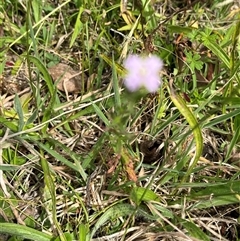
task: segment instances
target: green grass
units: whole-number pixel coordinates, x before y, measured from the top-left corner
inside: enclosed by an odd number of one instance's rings
[[[106,240],[240,240],[240,209],[240,163],[239,159],[240,141],[240,106],[239,43],[240,9],[237,3],[222,4],[218,1],[175,1],[109,1],[105,0],[93,1],[43,1],[33,0],[29,1],[5,1],[0,3],[0,198],[0,240],[18,241],[27,240],[71,241]],[[165,66],[161,74],[163,83],[156,94],[147,94],[143,91],[129,93],[122,84],[125,71],[122,65],[127,55],[132,54],[154,54],[163,59]],[[68,64],[76,73],[76,80],[81,82],[81,88],[74,93],[58,90],[57,86],[63,74],[58,70],[59,78],[53,82],[49,69],[59,63]],[[83,80],[86,74],[87,81]]]

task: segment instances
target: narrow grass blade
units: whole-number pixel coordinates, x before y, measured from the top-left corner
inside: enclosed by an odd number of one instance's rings
[[[46,143],[45,145],[39,142],[37,142],[35,141],[38,146],[47,152],[52,156],[63,163],[67,166],[71,168],[76,171],[78,171],[78,169],[73,163],[69,161],[61,155],[54,150],[53,150],[48,147],[47,147]]]
[[[186,174],[182,180],[182,182],[186,181],[187,178],[191,173],[193,169],[196,165],[198,161],[201,156],[203,149],[203,139],[200,127],[195,117],[192,112],[187,106],[181,96],[176,94],[175,93],[172,86],[172,81],[170,84],[170,95],[171,99],[182,115],[185,117],[191,128],[195,139],[196,145],[196,149],[193,161],[192,162],[190,165]]]
[[[16,111],[18,115],[18,131],[22,131],[24,126],[24,116],[21,102],[17,94],[16,93],[14,100],[14,106]]]
[[[38,56],[37,47],[37,40],[35,35],[34,37],[34,31],[32,25],[32,21],[30,15],[31,17],[31,3],[30,0],[27,4],[27,17],[26,28],[29,29],[29,32],[27,32],[26,39],[28,39],[27,44],[29,41],[28,49],[32,48],[29,46],[33,46],[35,56]],[[28,59],[29,55],[29,50],[27,53],[27,59],[30,60]],[[30,33],[30,38],[29,36]]]
[[[233,71],[235,66],[236,66],[236,56],[235,56],[238,51],[237,49],[239,40],[240,28],[240,15],[238,12],[238,20],[235,26],[234,33],[232,36],[232,44],[230,60],[230,65],[231,75]],[[239,80],[238,81],[239,83]]]
[[[42,154],[41,160],[41,164],[44,174],[44,181],[46,190],[49,191],[50,195],[51,195],[52,207],[52,216],[54,224],[55,225],[59,235],[60,240],[63,241],[67,241],[66,237],[65,237],[61,228],[58,222],[57,216],[56,203],[56,196],[55,185],[49,167],[49,165],[46,159],[45,159]]]
[[[64,6],[68,4],[68,3],[72,1],[73,0],[67,0],[65,1],[61,4],[60,4],[52,11],[48,14],[46,15],[39,21],[35,24],[34,24],[32,28],[34,29],[40,25],[45,21],[49,21],[48,20],[50,16],[55,14],[58,11]],[[30,30],[25,31],[21,36],[19,36],[16,40],[16,37],[13,41],[9,42],[11,43],[9,47],[11,48],[13,46],[21,40],[28,34],[26,33]]]
[[[58,141],[50,138],[48,138],[49,143],[55,147],[62,150],[70,156],[73,161],[74,159],[75,165],[71,162],[68,160],[64,158],[62,161],[62,159],[58,159],[61,161],[66,165],[70,167],[70,166],[75,168],[72,170],[79,172],[85,182],[87,178],[87,175],[85,171],[84,171],[86,167],[87,166],[83,166],[83,163],[80,161],[83,159],[82,156],[81,156],[73,151],[69,150],[69,148],[65,146],[65,145]],[[52,154],[54,154],[53,152]],[[63,161],[64,159],[64,163]],[[67,160],[67,164],[66,162]],[[85,161],[85,158],[84,159]]]
[[[94,108],[96,113],[99,117],[105,124],[107,126],[111,125],[110,124],[110,122],[102,111],[97,105],[93,103],[94,104],[92,104]]]
[[[155,133],[153,133],[154,138],[155,137],[159,135],[163,130],[176,120],[180,115],[179,111],[178,113],[173,114],[172,116],[165,121],[163,120],[164,122],[157,128]]]
[[[203,45],[204,45],[214,53],[227,67],[229,70],[230,68],[230,58],[228,56],[219,44],[212,38],[211,39],[211,35],[209,36],[205,33],[200,33],[203,40]]]
[[[49,123],[45,121],[50,120],[53,112],[54,103],[55,104],[57,100],[57,96],[56,89],[55,89],[52,96],[51,95],[51,99],[48,105],[48,106],[44,112],[42,120],[42,123],[46,122],[46,124],[42,129],[42,133],[45,134],[48,128]]]
[[[120,107],[121,105],[121,100],[120,96],[119,83],[117,75],[117,71],[116,70],[114,58],[112,58],[112,64],[113,68],[112,71],[113,87],[114,91],[115,105],[116,107]]]
[[[119,75],[123,76],[125,73],[126,75],[126,73],[125,69],[118,64],[116,63],[114,63],[115,65],[116,70]],[[107,64],[113,68],[113,64],[112,60],[105,55],[103,54],[100,55],[100,56]]]
[[[5,67],[6,61],[5,55],[7,50],[5,46],[6,46],[5,43],[6,45],[5,41],[0,41],[0,74],[1,76],[3,72]],[[2,36],[1,37],[2,39]]]
[[[240,135],[240,126],[238,126],[234,132],[234,134],[230,143],[227,149],[227,152],[225,156],[225,161],[223,162],[225,162],[230,158],[231,154],[232,153],[234,148],[238,142]]]
[[[31,56],[29,55],[28,57],[31,62],[34,63],[34,64],[43,75],[44,79],[46,83],[51,96],[53,96],[54,90],[54,86],[52,80],[52,79],[45,66],[40,59],[36,58],[37,57]]]
[[[21,167],[17,165],[4,164],[0,164],[0,170],[5,171],[12,171],[17,170]]]
[[[226,114],[221,115],[210,121],[206,124],[205,123],[204,128],[208,128],[218,124],[221,123],[222,123],[231,118],[240,114],[240,109],[237,109],[233,111]]]
[[[76,40],[80,31],[81,31],[83,24],[80,19],[81,17],[81,15],[84,9],[82,8],[84,7],[80,7],[79,9],[78,16],[77,16],[75,24],[74,29],[70,43],[69,49],[70,48],[71,48]]]

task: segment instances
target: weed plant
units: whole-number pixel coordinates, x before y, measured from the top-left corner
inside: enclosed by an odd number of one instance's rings
[[[29,240],[46,241],[155,240],[227,240],[234,241],[240,240],[240,178],[239,144],[240,136],[240,93],[239,56],[240,6],[238,1],[221,1],[133,0],[98,0],[94,1],[84,0],[47,1],[31,0],[6,0],[0,2],[0,200],[0,240],[17,241]],[[164,65],[158,76],[162,86],[150,92],[151,70],[137,86],[129,89],[125,88],[127,75],[134,70],[138,76],[138,69],[128,69],[124,62],[130,56],[162,58]],[[81,88],[69,92],[68,85],[74,79]],[[74,74],[62,81],[69,67]],[[68,67],[57,68],[60,63]]]

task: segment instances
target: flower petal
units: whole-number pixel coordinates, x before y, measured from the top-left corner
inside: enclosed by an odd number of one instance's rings
[[[149,79],[146,83],[145,81],[144,87],[151,93],[153,93],[157,91],[161,84],[161,81],[160,77],[151,77],[151,79]]]
[[[151,56],[150,56],[144,59],[144,67],[150,71],[152,72],[150,73],[157,73],[161,71],[159,70],[161,70],[163,66],[163,61],[158,57],[153,55]]]
[[[138,90],[141,86],[142,84],[137,75],[135,75],[131,74],[131,75],[126,76],[124,82],[124,84],[129,91],[134,92]]]
[[[143,62],[143,59],[137,55],[129,55],[125,60],[123,63],[123,65],[127,70],[128,71],[132,71],[137,70],[135,71],[140,70],[138,69],[142,66]]]
[[[124,84],[128,90],[132,92],[136,91],[142,86],[146,88],[149,92],[153,92],[157,91],[161,84],[161,80],[159,74],[159,73],[163,66],[163,64],[162,60],[158,57],[153,55],[151,56],[144,57],[136,55],[130,55],[124,60],[123,65],[127,71],[127,75],[126,75],[124,80]]]

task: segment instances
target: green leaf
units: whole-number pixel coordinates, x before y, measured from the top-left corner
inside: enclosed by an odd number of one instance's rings
[[[42,232],[36,230],[32,228],[27,227],[22,225],[10,223],[0,223],[0,233],[4,234],[8,234],[14,236],[21,237],[19,238],[27,239],[35,241],[51,241],[52,237],[52,236]]]
[[[38,109],[35,109],[31,115],[26,122],[26,126],[34,122],[38,115],[38,111],[39,113]]]
[[[239,195],[234,195],[218,196],[214,197],[210,196],[210,194],[208,199],[207,199],[199,201],[194,205],[194,209],[203,209],[215,207],[220,206],[226,206],[232,204],[238,204],[240,203],[240,199]],[[211,197],[211,200],[210,198]]]
[[[130,195],[130,199],[133,200],[138,206],[141,202],[142,201],[160,201],[160,199],[157,194],[156,194],[152,191],[146,188],[142,187],[133,187],[131,192]]]
[[[72,241],[73,239],[71,234],[69,233],[63,233],[62,237],[61,238],[59,237],[55,238],[54,241],[61,241],[63,237],[63,235],[66,240],[67,241]]]
[[[198,208],[198,209],[211,207],[216,206],[220,206],[232,204],[239,204],[240,200],[240,180],[236,180],[238,181],[232,181],[221,183],[212,184],[211,186],[208,186],[204,189],[195,193],[192,190],[191,197],[197,199],[198,199],[198,201],[194,207],[194,208]]]
[[[209,237],[198,227],[192,222],[186,221],[188,220],[181,219],[180,221],[183,226],[189,233],[192,237],[199,239],[203,241],[210,241]]]
[[[173,213],[172,213],[171,209],[169,209],[165,207],[160,204],[153,203],[155,204],[153,204],[154,208],[155,208],[159,211],[160,211],[163,216],[169,219],[173,219],[174,217]]]
[[[189,27],[184,27],[176,25],[168,25],[167,27],[169,31],[171,31],[173,33],[177,33],[182,34],[180,33],[186,34],[186,35],[191,33],[197,29]]]
[[[82,224],[82,222],[79,226],[79,230],[78,235],[79,233],[79,239],[77,240],[82,241],[87,241],[89,237],[88,238],[89,229],[89,225],[87,224]]]
[[[185,51],[186,56],[186,60],[189,65],[190,66],[192,71],[194,71],[194,69],[201,70],[203,67],[203,62],[201,60],[201,56],[198,54],[193,54],[190,52]]]
[[[101,217],[99,218],[94,226],[90,235],[90,241],[98,229],[102,226],[109,220],[118,219],[116,218],[133,215],[135,211],[135,209],[132,205],[128,204],[116,204],[105,211]]]
[[[42,16],[42,1],[37,0],[33,0],[31,1],[32,5],[33,13],[35,20],[35,22],[37,22],[41,20]]]
[[[15,133],[16,132],[18,132],[18,126],[12,121],[8,121],[10,120],[5,118],[1,116],[0,117],[0,123],[11,130],[11,131]]]

